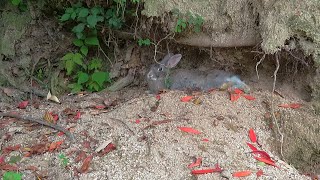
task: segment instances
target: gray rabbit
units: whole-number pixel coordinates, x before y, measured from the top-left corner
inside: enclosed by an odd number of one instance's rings
[[[211,89],[225,89],[229,87],[234,88],[238,88],[243,90],[248,93],[250,89],[239,77],[231,73],[225,71],[219,70],[211,70],[207,72],[202,71],[194,69],[195,70],[178,69],[172,70],[178,64],[182,57],[182,54],[176,54],[168,53],[159,64],[153,64],[150,70],[147,74],[147,79],[149,90],[153,93],[157,93],[162,90],[166,89],[183,90],[196,90],[207,91]]]

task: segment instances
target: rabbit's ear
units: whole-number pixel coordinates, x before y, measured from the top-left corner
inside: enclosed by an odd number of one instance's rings
[[[168,61],[165,65],[169,68],[173,68],[174,67],[178,64],[182,57],[182,55],[180,54],[176,54],[172,56],[171,56]]]
[[[175,54],[171,53],[168,53],[163,59],[161,62],[161,64],[167,64],[167,63],[170,58],[171,57]]]

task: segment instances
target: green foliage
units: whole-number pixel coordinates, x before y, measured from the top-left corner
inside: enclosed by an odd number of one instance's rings
[[[17,172],[9,171],[7,173],[6,171],[3,175],[3,180],[21,180],[22,178],[22,174]]]
[[[103,89],[106,82],[111,83],[110,77],[108,72],[101,71],[103,65],[101,59],[95,58],[91,59],[91,60],[87,66],[84,62],[84,56],[79,53],[69,53],[62,57],[62,59],[64,62],[64,66],[67,72],[67,75],[75,75],[75,78],[76,82],[71,84],[68,86],[74,94],[75,93],[86,89],[90,91],[99,91]]]
[[[21,10],[20,11],[24,12],[27,11],[27,5],[24,1],[20,0],[11,0],[11,3],[15,6],[19,6],[17,7]]]
[[[196,32],[196,33],[201,31],[201,28],[204,22],[204,18],[197,14],[193,14],[190,12],[189,12],[185,14],[181,13],[178,9],[173,9],[171,12],[176,16],[178,17],[177,22],[177,23],[174,30],[175,32],[180,33],[184,31],[187,27],[193,28],[194,32]]]
[[[63,154],[59,154],[59,156],[58,156],[61,162],[63,167],[64,167],[68,166],[69,162],[69,159]]]
[[[72,92],[78,92],[83,90],[96,91],[102,90],[106,84],[111,82],[108,72],[103,71],[103,64],[101,59],[95,58],[89,58],[88,56],[92,55],[92,49],[95,49],[101,45],[98,36],[98,32],[102,32],[106,29],[119,29],[123,28],[125,15],[131,14],[135,12],[135,8],[131,9],[126,9],[128,3],[137,4],[135,3],[140,3],[140,0],[113,0],[107,2],[109,7],[105,9],[99,6],[88,7],[80,1],[70,7],[67,7],[64,12],[59,18],[60,22],[67,23],[72,26],[71,32],[74,33],[75,37],[72,44],[80,49],[76,52],[68,53],[62,56],[63,66],[66,71],[66,75],[71,76],[73,83],[67,87],[70,87]],[[150,45],[150,40],[146,39],[139,43],[143,43],[140,45]]]
[[[145,45],[143,46],[149,46],[151,43],[152,42],[148,39],[139,39],[138,41],[138,45],[141,46]]]

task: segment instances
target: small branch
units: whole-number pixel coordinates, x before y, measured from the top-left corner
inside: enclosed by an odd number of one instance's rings
[[[263,61],[265,59],[265,55],[267,54],[263,54],[263,55],[260,59],[256,64],[255,68],[258,80],[259,80],[259,76],[258,67]]]
[[[37,123],[45,126],[50,127],[54,129],[62,132],[65,133],[68,138],[72,141],[74,140],[74,138],[72,134],[67,130],[60,126],[46,122],[47,121],[44,121],[30,117],[26,116],[25,117],[15,114],[10,113],[6,113],[0,112],[0,117],[9,117],[14,118],[20,120],[27,121],[33,123]]]

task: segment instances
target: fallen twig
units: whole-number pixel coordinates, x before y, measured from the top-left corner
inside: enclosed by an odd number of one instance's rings
[[[56,130],[61,131],[71,140],[73,141],[74,139],[73,135],[67,130],[62,127],[61,126],[49,123],[48,122],[33,118],[34,117],[23,116],[11,113],[6,113],[0,112],[0,117],[8,117],[15,118],[21,120],[27,121],[40,124],[45,126],[50,127]]]

